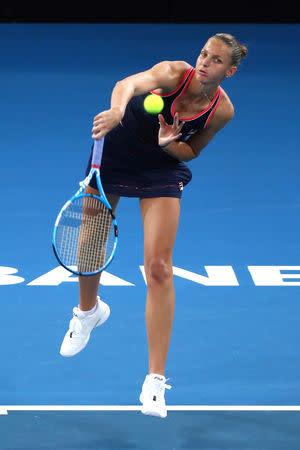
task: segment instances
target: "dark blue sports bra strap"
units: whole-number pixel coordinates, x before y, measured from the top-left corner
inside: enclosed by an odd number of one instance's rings
[[[176,90],[176,97],[181,94],[181,93],[185,88],[186,86],[190,81],[194,73],[195,69],[192,67],[188,70],[190,71],[187,76],[183,83],[178,90],[177,92]]]

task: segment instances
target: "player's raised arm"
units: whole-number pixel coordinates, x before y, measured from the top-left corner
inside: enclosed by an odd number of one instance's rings
[[[186,62],[180,61],[162,61],[146,71],[135,74],[117,82],[112,92],[111,101],[111,108],[98,114],[94,119],[92,139],[99,139],[104,136],[122,120],[127,104],[133,96],[137,96],[158,88],[172,91],[178,84],[183,75],[189,66]]]

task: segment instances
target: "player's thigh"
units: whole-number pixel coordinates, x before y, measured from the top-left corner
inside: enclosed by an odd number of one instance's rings
[[[144,230],[144,245],[145,265],[151,258],[161,258],[167,261],[171,261],[173,247],[175,242],[180,213],[180,199],[168,197],[161,197],[157,198],[140,199],[140,206]]]
[[[117,207],[120,197],[116,195],[107,193],[105,193],[106,197],[112,208],[114,214]],[[84,191],[86,194],[90,194],[99,196],[99,192],[98,189],[96,189],[90,186],[87,186]]]

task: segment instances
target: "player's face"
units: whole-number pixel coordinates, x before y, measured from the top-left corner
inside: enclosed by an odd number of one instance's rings
[[[236,72],[236,67],[232,65],[232,51],[230,46],[229,46],[219,39],[211,38],[207,42],[201,51],[196,64],[196,76],[199,81],[204,84],[218,84],[222,82],[224,78],[232,76]]]

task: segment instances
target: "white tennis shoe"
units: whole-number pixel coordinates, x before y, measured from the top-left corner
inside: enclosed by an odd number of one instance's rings
[[[73,312],[73,317],[70,322],[68,331],[65,336],[61,346],[60,354],[65,357],[70,357],[75,355],[85,348],[89,340],[91,331],[95,328],[103,324],[108,318],[110,314],[110,310],[109,306],[97,297],[97,307],[94,313],[90,315],[85,315],[78,307],[74,307]]]
[[[164,396],[165,392],[165,389],[171,389],[171,386],[166,384],[166,379],[164,376],[152,373],[152,374],[146,376],[145,380],[142,387],[142,391],[140,395],[140,400],[143,405],[141,411],[143,414],[148,415],[164,418],[167,416],[167,410]]]

